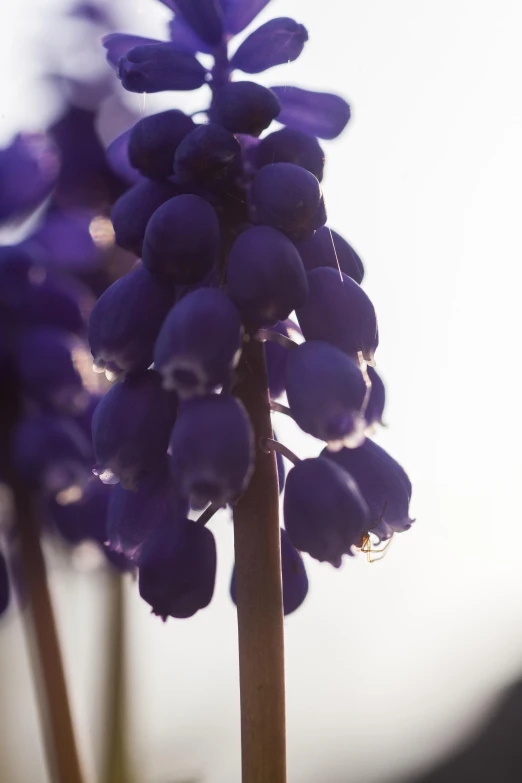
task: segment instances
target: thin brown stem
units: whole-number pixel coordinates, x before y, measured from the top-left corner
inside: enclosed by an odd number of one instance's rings
[[[234,525],[239,648],[242,753],[242,783],[286,783],[286,773],[283,610],[282,599],[278,487],[275,452],[265,453],[260,445],[263,438],[273,438],[263,345],[254,340],[245,345],[238,373],[241,379],[235,391],[247,409],[255,431],[256,468],[248,488],[234,509]]]
[[[39,666],[43,685],[44,707],[43,723],[48,719],[49,735],[48,751],[50,764],[57,771],[53,779],[60,783],[83,783],[83,776],[75,738],[62,657],[48,583],[45,561],[40,540],[40,529],[33,499],[26,489],[19,487],[15,489],[15,503],[24,585],[29,600],[35,643],[35,665]]]

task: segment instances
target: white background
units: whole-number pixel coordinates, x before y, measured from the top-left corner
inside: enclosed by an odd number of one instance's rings
[[[381,339],[377,360],[388,387],[387,427],[377,438],[406,467],[414,484],[414,529],[394,540],[385,559],[377,565],[352,560],[339,571],[310,562],[310,594],[304,606],[286,622],[289,765],[289,783],[392,780],[427,764],[464,737],[501,687],[522,673],[522,576],[519,529],[522,523],[519,322],[522,110],[520,96],[522,6],[515,0],[353,0],[273,0],[259,20],[288,14],[307,26],[311,38],[299,62],[263,74],[264,84],[295,84],[342,93],[352,104],[353,118],[341,139],[324,145],[328,158],[324,188],[331,225],[353,243],[367,265],[366,288],[378,311]],[[220,554],[217,590],[211,608],[188,621],[159,622],[138,598],[136,585],[129,585],[133,750],[140,783],[174,783],[200,773],[206,783],[239,783],[239,733],[235,615],[227,594],[232,554],[231,528],[225,518],[212,522]],[[35,128],[53,113],[35,79],[39,65],[37,39],[45,32],[48,44],[64,46],[63,33],[46,22],[53,4],[39,0],[7,0],[0,8],[0,137],[4,140],[21,125]],[[71,577],[58,565],[53,573],[78,723],[85,730],[84,753],[101,746],[98,670],[105,640],[98,606],[105,600],[99,573]],[[6,783],[44,782],[23,637],[14,612],[0,628],[0,750]],[[153,0],[140,0],[124,29],[161,36],[165,10]],[[317,452],[317,443],[288,431],[288,443],[302,454]],[[141,97],[128,98],[138,109]]]

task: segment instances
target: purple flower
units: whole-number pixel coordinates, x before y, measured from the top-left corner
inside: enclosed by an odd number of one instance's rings
[[[369,426],[376,424],[383,424],[382,419],[385,406],[385,387],[382,380],[374,368],[369,366],[367,372],[371,385],[371,390],[365,412],[365,418]]]
[[[308,38],[308,34],[305,28],[290,18],[281,17],[269,21],[250,34],[235,53],[230,64],[230,68],[236,68],[250,74],[259,73],[271,67],[293,61],[299,57]]]
[[[312,238],[304,242],[300,242],[297,246],[306,270],[310,271],[319,267],[329,267],[342,272],[360,284],[364,276],[364,269],[361,259],[349,244],[339,234],[325,225],[317,231]]]
[[[270,226],[283,232],[296,241],[307,239],[327,221],[321,189],[317,179],[305,169],[290,163],[274,163],[265,166],[257,172],[252,185],[252,202],[255,213],[255,222]]]
[[[240,82],[227,82],[215,93],[210,110],[211,119],[233,133],[240,133],[258,136],[265,130],[278,115],[280,111],[280,105],[276,96],[267,88],[250,81],[242,81]]]
[[[219,246],[219,224],[214,210],[205,200],[198,196],[189,194],[178,196],[167,201],[157,209],[148,222],[143,243],[143,263],[151,271],[169,276],[174,283],[192,285],[201,281],[211,270],[216,260]]]
[[[369,439],[366,439],[365,443],[357,449],[343,449],[335,454],[324,450],[322,456],[331,460],[350,474],[356,483],[370,510],[368,529],[382,540],[389,539],[394,533],[408,530],[413,522],[409,515],[409,507],[412,491],[411,483],[405,471],[385,450]]]
[[[160,375],[151,370],[132,376],[114,385],[101,400],[95,411],[92,424],[94,451],[97,463],[97,474],[107,483],[115,483],[119,480],[126,489],[135,490],[140,480],[157,469],[166,455],[170,433],[176,419],[177,397],[162,390]]]
[[[341,97],[328,93],[315,92],[291,86],[279,86],[271,88],[280,101],[281,111],[279,121],[291,128],[295,128],[320,138],[329,140],[337,137],[344,129],[350,118],[350,107]]]
[[[91,314],[89,322],[89,340],[96,370],[106,370],[112,379],[123,378],[130,373],[143,371],[150,367],[153,361],[154,346],[164,320],[175,301],[175,292],[173,286],[151,275],[143,266],[139,265],[110,286],[98,300]]]
[[[234,397],[222,394],[191,399],[182,403],[170,445],[172,474],[183,496],[190,498],[192,508],[203,509],[209,502],[220,507],[236,501],[248,484],[253,468],[253,433],[251,424],[243,405]]]
[[[111,549],[124,554],[132,560],[137,560],[145,543],[152,533],[165,524],[173,524],[181,516],[185,516],[188,510],[188,504],[179,498],[169,471],[168,460],[165,458],[156,471],[140,481],[136,491],[131,491],[118,484],[112,490],[108,509],[107,530],[107,538]]]
[[[177,109],[173,109],[142,118],[134,126],[129,136],[128,153],[130,163],[144,175],[153,179],[165,179],[172,176],[175,152],[183,138],[195,128],[193,120]]]
[[[352,555],[352,547],[357,546],[363,533],[368,527],[369,510],[356,484],[349,474],[335,463],[321,457],[300,462],[292,468],[287,476],[284,499],[284,513],[285,527],[291,542],[298,550],[306,552],[319,561],[326,561],[338,568],[342,563],[343,554]]]
[[[246,324],[253,328],[269,326],[287,318],[291,312],[305,303],[308,291],[307,277],[298,252],[293,244],[284,234],[269,226],[257,226],[244,231],[237,239],[231,249],[227,263],[227,279],[229,296],[240,311]]]
[[[228,297],[219,289],[201,288],[186,295],[170,312],[164,323],[157,341],[154,357],[155,369],[162,375],[164,388],[176,391],[181,398],[203,395],[227,383],[240,358],[243,330],[239,313]]]
[[[346,275],[328,267],[321,267],[308,272],[309,294],[306,304],[297,310],[297,317],[304,336],[308,340],[322,340],[330,343],[356,360],[359,351],[367,361],[371,361],[378,344],[378,334],[375,310],[369,298],[356,282]]]
[[[205,83],[207,72],[195,57],[187,53],[176,50],[170,43],[156,43],[138,46],[130,50],[125,56],[120,59],[118,66],[118,75],[124,88],[132,92],[143,92],[152,93],[170,90],[182,91],[198,89]]]
[[[159,207],[173,197],[179,195],[179,189],[169,182],[158,182],[145,180],[126,191],[114,204],[111,211],[111,218],[115,234],[116,243],[122,248],[128,250],[141,258],[144,238],[147,225],[151,217]]]
[[[300,554],[291,543],[286,530],[280,529],[282,580],[283,602],[284,616],[286,616],[296,611],[305,599],[308,592],[308,580],[303,560]],[[237,603],[236,590],[236,575],[234,566],[230,589],[232,601]]]
[[[351,447],[358,446],[364,439],[364,431],[366,424],[362,411],[367,389],[360,367],[340,350],[322,341],[309,341],[291,351],[287,361],[286,372],[286,391],[292,416],[301,428],[315,437],[328,443],[328,447],[333,450],[339,450],[344,444]]]
[[[177,618],[187,618],[192,616],[199,610],[207,607],[213,597],[216,569],[216,549],[213,535],[206,527],[184,518],[178,519],[163,524],[148,536],[141,552],[139,560],[139,589],[141,597],[152,606],[152,612],[166,620],[169,616]]]
[[[309,171],[320,181],[322,180],[325,157],[323,151],[315,137],[298,130],[288,128],[284,128],[270,134],[262,139],[256,149],[255,156],[255,161],[258,168],[274,163],[292,163]],[[324,228],[317,231],[315,236],[328,229]]]
[[[190,132],[177,147],[174,159],[174,170],[179,181],[223,186],[239,175],[241,168],[241,147],[235,136],[216,123],[201,124]]]

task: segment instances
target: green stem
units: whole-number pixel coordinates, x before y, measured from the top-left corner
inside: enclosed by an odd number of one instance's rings
[[[262,439],[273,437],[263,344],[255,340],[246,343],[238,373],[240,380],[234,392],[246,407],[254,427],[256,447],[256,468],[248,488],[234,509],[234,524],[240,679],[242,761],[242,783],[286,783],[286,762],[283,617],[280,551],[279,500],[275,452],[266,453],[261,446]]]

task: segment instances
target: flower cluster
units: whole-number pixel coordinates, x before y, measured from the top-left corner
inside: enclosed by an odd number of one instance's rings
[[[105,213],[110,200],[127,187],[108,167],[103,148],[95,132],[96,112],[70,104],[47,133],[18,135],[8,147],[0,151],[0,224],[7,234],[23,234],[19,243],[0,246],[0,369],[2,376],[2,422],[0,440],[1,484],[23,483],[39,500],[45,529],[57,530],[68,543],[75,544],[88,539],[98,542],[105,556],[116,565],[128,567],[124,559],[104,547],[110,488],[91,475],[93,458],[89,424],[103,388],[92,371],[86,340],[87,319],[95,300],[95,289],[108,286],[103,264],[113,245],[110,222]],[[4,555],[0,551],[0,615],[9,603],[9,584]],[[17,534],[10,524],[9,491],[2,493],[2,531],[10,542]]]
[[[357,254],[343,238],[326,227],[326,212],[321,186],[325,158],[317,138],[332,139],[342,131],[351,115],[348,104],[338,96],[283,86],[267,88],[246,80],[230,81],[233,70],[254,74],[298,57],[308,37],[305,27],[288,18],[273,19],[252,32],[230,57],[230,39],[248,25],[269,0],[163,0],[176,13],[170,24],[170,42],[114,33],[104,38],[107,56],[127,91],[195,90],[207,84],[212,94],[205,123],[198,124],[175,108],[143,118],[110,145],[108,157],[116,171],[134,171],[134,184],[115,204],[111,214],[117,243],[140,258],[133,270],[112,285],[97,302],[90,318],[89,339],[96,369],[116,382],[100,403],[92,420],[96,472],[105,482],[116,483],[109,507],[109,544],[139,566],[139,591],[157,615],[185,618],[209,604],[213,591],[217,556],[213,536],[204,525],[214,509],[235,504],[247,487],[254,468],[256,446],[249,415],[234,392],[238,377],[249,369],[240,360],[246,341],[264,340],[271,399],[287,394],[288,408],[274,401],[274,410],[286,410],[303,430],[328,444],[318,458],[300,461],[273,439],[263,445],[291,457],[295,463],[286,479],[281,545],[285,614],[300,606],[309,586],[300,552],[336,566],[357,548],[368,551],[371,532],[381,541],[409,527],[411,485],[400,465],[364,435],[383,418],[384,388],[372,365],[379,338],[374,306],[360,285],[365,270]],[[214,56],[214,67],[208,71],[195,56],[199,51]],[[284,127],[259,139],[276,118]],[[197,521],[189,519],[189,508],[204,511]],[[278,452],[280,487],[285,483],[281,456]],[[295,312],[299,326],[289,318]]]

